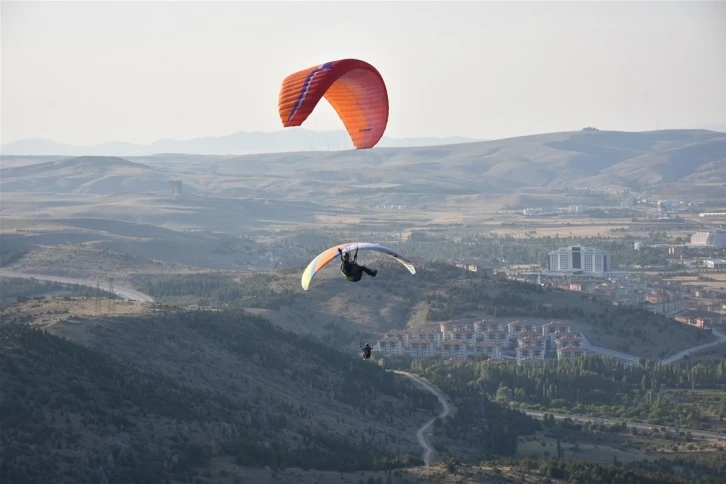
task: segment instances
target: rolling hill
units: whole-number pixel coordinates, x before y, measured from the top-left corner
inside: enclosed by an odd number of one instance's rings
[[[409,185],[443,179],[456,182],[461,189],[474,189],[479,185],[481,193],[492,185],[507,191],[526,186],[559,188],[570,186],[602,185],[617,182],[624,186],[629,184],[674,183],[707,169],[713,178],[724,182],[726,178],[718,164],[726,158],[726,133],[699,130],[661,131],[639,133],[584,130],[579,132],[544,134],[507,139],[443,146],[415,148],[379,148],[367,153],[340,152],[323,155],[313,162],[311,156],[304,153],[279,155],[273,154],[246,156],[223,160],[213,166],[217,173],[228,173],[234,169],[242,172],[278,174],[293,173],[300,177],[308,170],[324,166],[331,170],[354,161],[365,169],[353,169],[354,173],[364,172],[363,181],[373,179],[393,186],[388,188],[395,191]],[[597,179],[602,175],[614,179]]]
[[[171,178],[166,174],[156,169],[118,157],[99,156],[71,158],[13,167],[1,170],[0,188],[5,192],[46,192],[56,194],[68,193],[89,194],[101,194],[131,192],[165,192],[169,190],[168,182]]]
[[[201,475],[204,482],[231,482],[248,467],[295,467],[344,471],[388,468],[415,462],[420,451],[414,431],[436,411],[438,403],[433,395],[378,367],[278,329],[259,318],[242,313],[168,311],[107,318],[73,316],[73,301],[47,299],[5,307],[0,328],[0,376],[4,387],[0,396],[1,454],[0,479],[4,482],[164,482],[166,478],[180,483]],[[44,305],[48,312],[68,310],[72,312],[42,332],[16,321],[27,319],[23,305]]]
[[[173,230],[151,223],[151,219],[164,217],[164,212],[158,213],[149,211],[148,223],[128,222],[117,216],[115,220],[100,218],[36,218],[29,221],[21,218],[3,217],[4,233],[0,235],[3,252],[15,251],[26,255],[13,265],[21,271],[71,277],[95,277],[113,274],[120,278],[129,273],[140,272],[186,272],[189,266],[213,269],[267,269],[277,266],[267,247],[241,235],[237,230],[221,231]],[[285,264],[296,257],[300,257],[300,248],[292,248],[282,254]]]
[[[726,134],[701,130],[660,131],[636,133],[584,130],[579,132],[545,134],[500,140],[427,147],[387,148],[360,151],[275,153],[239,156],[167,155],[124,159],[108,157],[80,157],[12,167],[1,170],[0,188],[5,195],[17,192],[69,194],[170,193],[168,181],[177,180],[184,184],[184,193],[205,197],[235,197],[285,200],[295,204],[307,202],[351,207],[365,207],[384,204],[415,206],[431,204],[442,206],[453,201],[483,197],[491,200],[536,189],[561,190],[582,187],[609,187],[641,190],[704,186],[716,189],[726,184]],[[189,204],[177,198],[175,204]]]

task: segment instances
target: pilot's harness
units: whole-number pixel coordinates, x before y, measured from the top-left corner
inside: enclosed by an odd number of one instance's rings
[[[340,268],[341,272],[346,278],[347,280],[352,282],[354,281],[354,277],[352,274],[350,275],[346,273],[344,269],[345,265],[345,264],[341,256],[341,264]],[[357,257],[358,249],[356,246],[356,248],[353,259],[351,263],[356,265],[357,261]]]

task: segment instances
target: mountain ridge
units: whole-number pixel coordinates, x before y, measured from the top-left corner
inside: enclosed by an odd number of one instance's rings
[[[553,190],[594,187],[609,189],[687,191],[704,196],[718,193],[726,183],[726,133],[703,130],[667,130],[644,132],[600,131],[591,128],[574,132],[549,133],[497,140],[417,147],[377,147],[371,150],[277,152],[241,155],[198,155],[190,154],[129,157],[78,157],[41,163],[5,156],[0,185],[4,193],[19,192],[84,194],[145,193],[169,194],[169,181],[182,181],[185,194],[197,194],[201,197],[259,197],[297,203],[328,199],[360,207],[383,205],[439,205],[469,197],[489,197],[517,193],[535,188]]]
[[[239,131],[229,135],[201,137],[183,140],[165,138],[146,144],[139,144],[120,141],[112,141],[90,145],[79,145],[62,143],[50,139],[30,138],[3,143],[0,148],[3,155],[36,155],[93,156],[97,155],[128,156],[147,156],[164,153],[207,154],[253,154],[275,152],[309,151],[316,147],[334,147],[340,149],[352,149],[353,145],[345,131],[314,131],[301,128],[300,129],[269,132],[251,132]],[[430,146],[483,141],[479,139],[462,137],[428,137],[392,138],[384,136],[379,143],[380,147]]]

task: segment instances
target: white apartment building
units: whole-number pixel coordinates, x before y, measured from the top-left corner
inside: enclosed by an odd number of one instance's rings
[[[392,338],[383,338],[377,342],[378,349],[381,353],[386,354],[398,355],[399,356],[403,354],[404,345],[402,341],[398,339]]]
[[[516,358],[518,362],[530,360],[544,360],[545,355],[545,351],[543,348],[539,348],[532,346],[521,346],[516,348]]]
[[[501,357],[500,348],[492,343],[485,342],[481,342],[475,344],[471,349],[474,354],[479,355],[485,355],[492,359],[496,359]]]
[[[405,346],[408,342],[409,334],[406,330],[391,330],[385,333],[384,338],[388,338],[395,339],[401,341]]]
[[[495,321],[492,319],[484,319],[473,323],[474,331],[479,335],[480,335],[489,331],[495,331],[505,329],[506,327],[505,323]],[[482,339],[481,336],[478,336],[479,339]]]
[[[587,247],[578,245],[569,247],[560,248],[548,253],[549,271],[554,272],[571,272],[580,271],[584,273],[600,274],[612,271],[612,262],[610,253],[601,249],[592,247]]]
[[[555,344],[558,349],[566,347],[582,347],[583,343],[582,338],[570,333],[560,333],[555,335]]]
[[[516,340],[516,335],[523,332],[529,332],[538,331],[538,326],[533,323],[525,321],[521,321],[512,321],[507,324],[507,328],[512,338]]]
[[[518,346],[523,347],[534,347],[538,348],[545,349],[545,338],[541,335],[534,335],[536,336],[528,335],[524,335],[524,333],[518,338],[517,342]]]
[[[411,340],[406,350],[407,354],[413,357],[426,358],[435,356],[435,346],[432,341],[424,340]]]
[[[474,330],[466,328],[467,329],[459,329],[443,333],[443,341],[458,341],[468,343],[474,343],[476,340],[476,334]]]
[[[420,328],[410,333],[408,341],[411,341],[419,339],[425,340],[433,342],[436,347],[441,342],[443,337],[443,333],[434,327],[429,327],[427,328]]]
[[[466,344],[462,342],[450,341],[444,341],[441,345],[441,354],[443,357],[454,358],[466,358],[468,353]]]
[[[492,343],[500,347],[509,346],[510,342],[509,336],[509,332],[505,330],[496,330],[494,331],[489,331],[485,333],[484,341]]]
[[[556,321],[551,321],[553,322],[545,323],[542,327],[542,331],[545,338],[549,347],[553,348],[555,344],[555,335],[559,333],[570,333],[570,325],[567,323]]]

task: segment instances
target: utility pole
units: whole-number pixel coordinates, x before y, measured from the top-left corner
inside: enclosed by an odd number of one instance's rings
[[[95,298],[95,305],[94,312],[97,317],[100,313],[100,285],[98,280],[97,279]]]
[[[108,303],[108,309],[110,313],[113,313],[115,309],[115,299],[114,282],[114,278],[110,276],[109,281],[109,291],[111,294]]]

